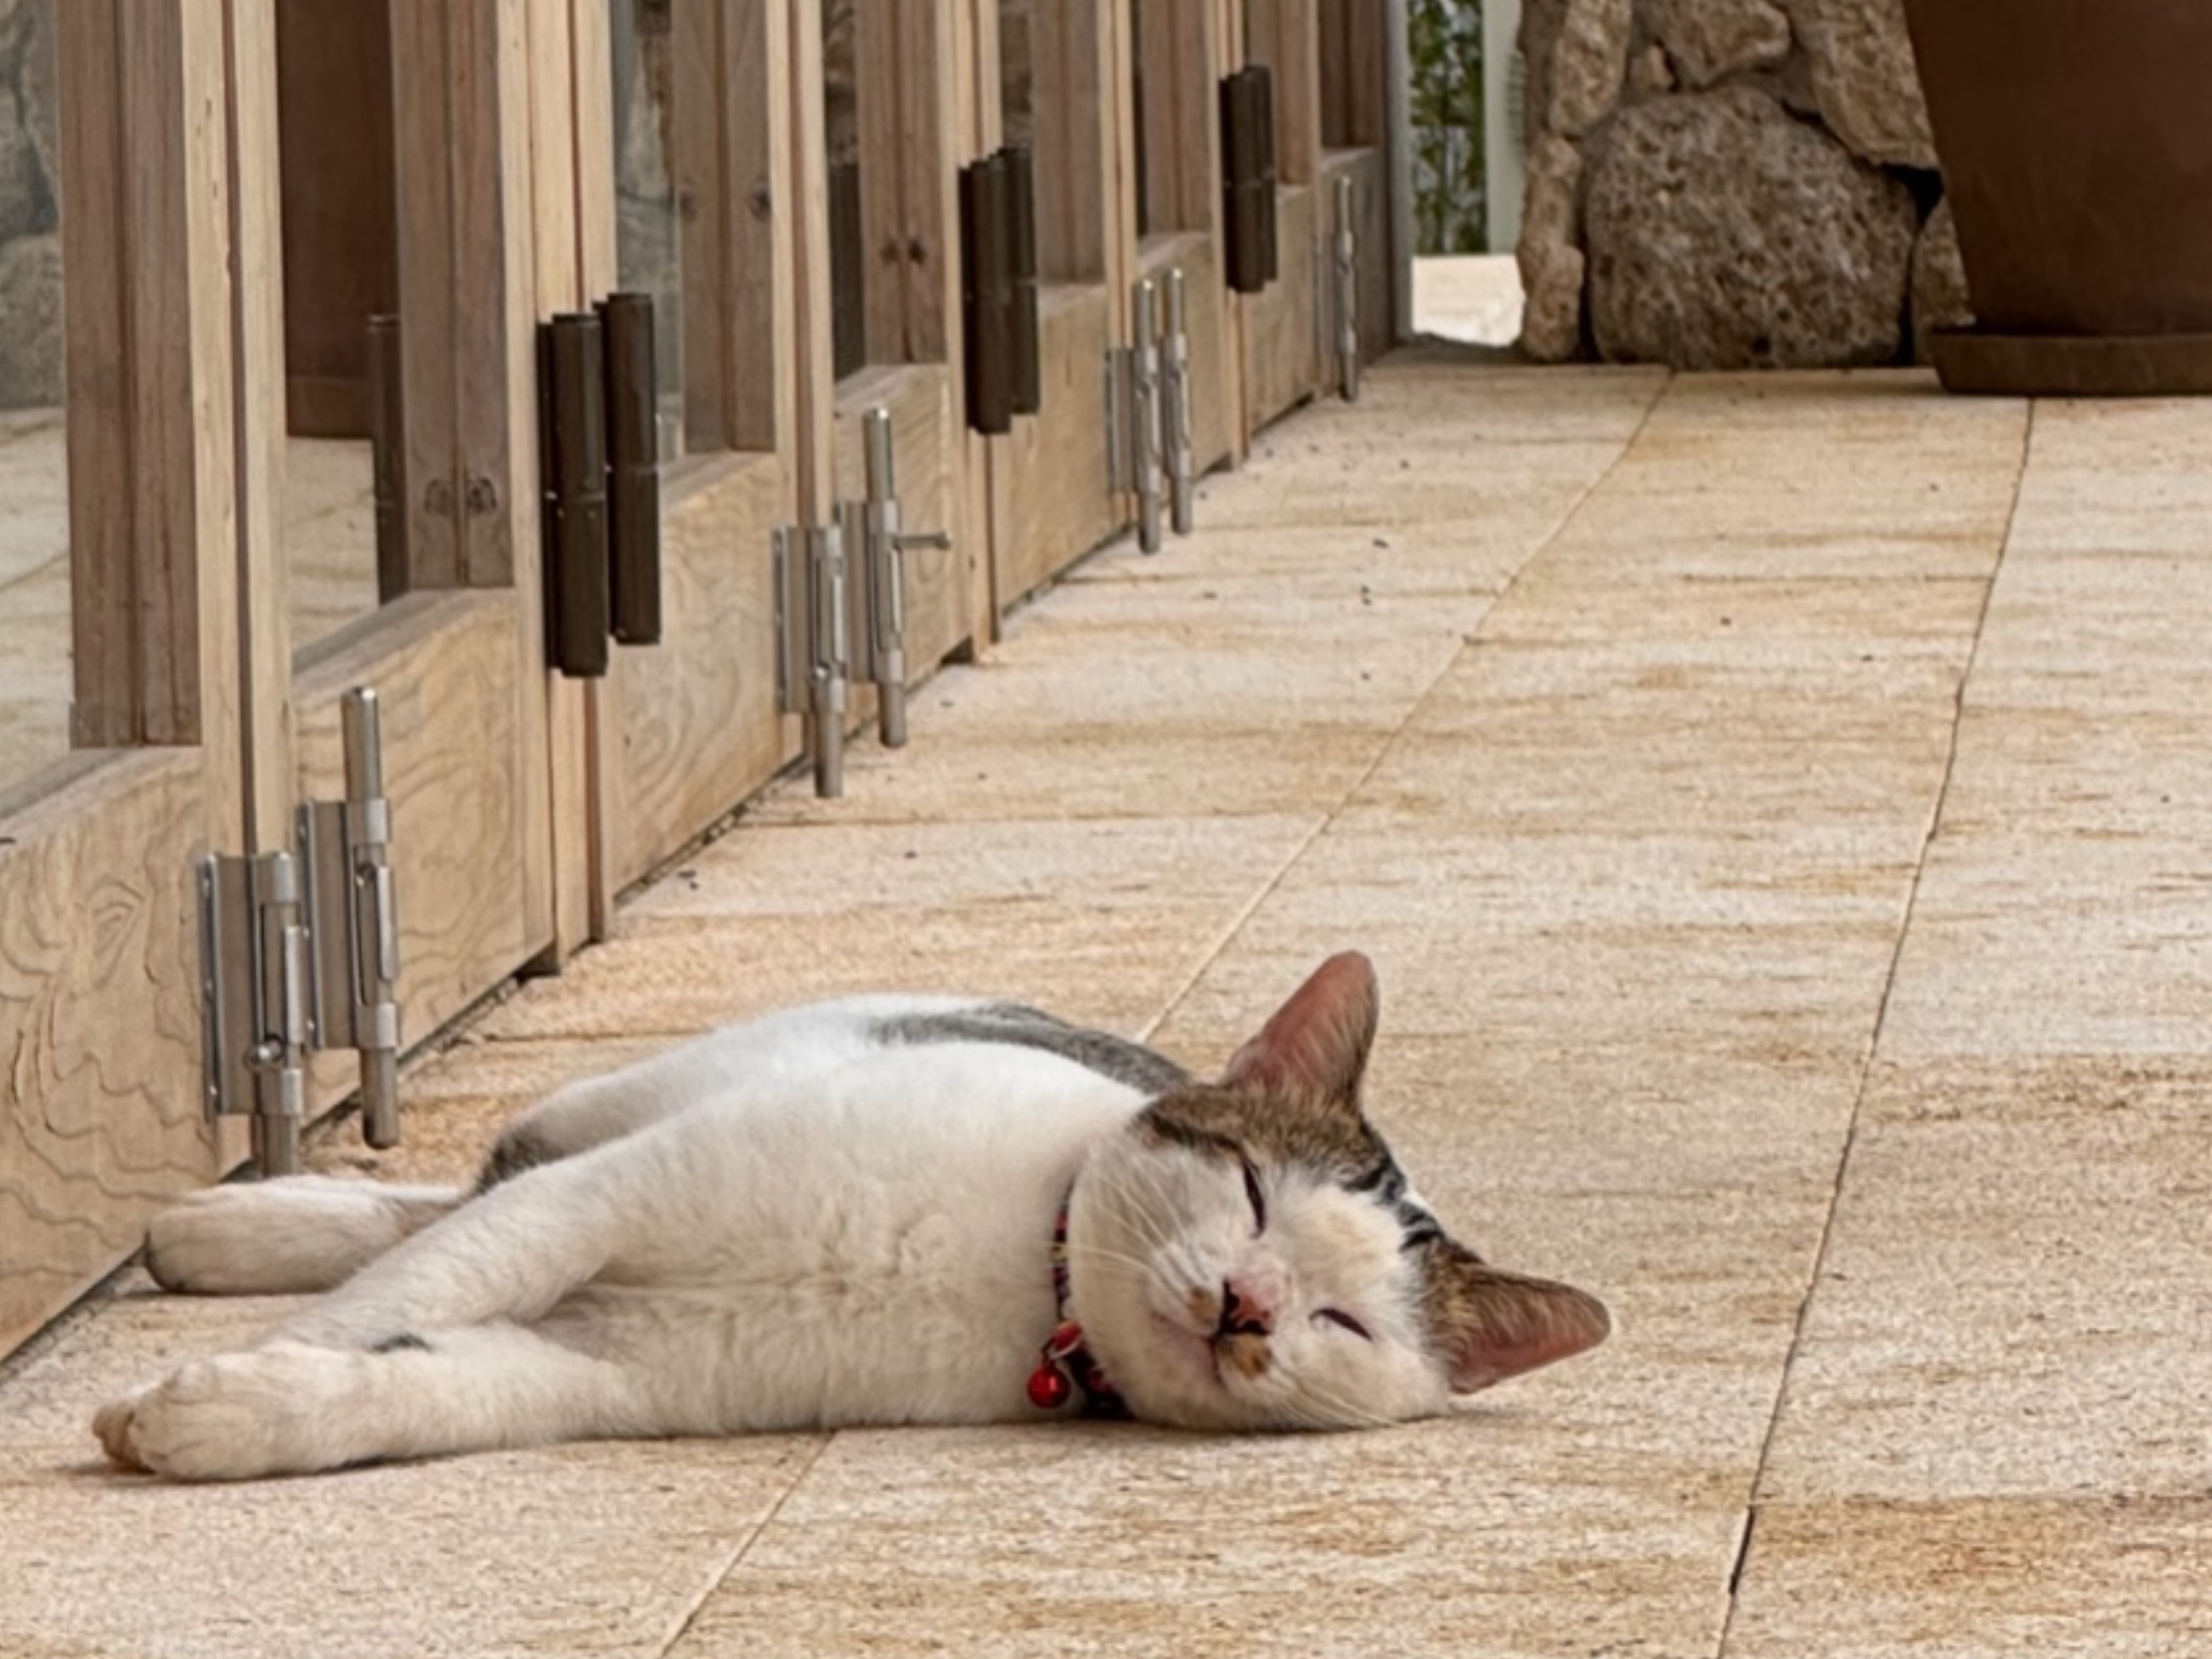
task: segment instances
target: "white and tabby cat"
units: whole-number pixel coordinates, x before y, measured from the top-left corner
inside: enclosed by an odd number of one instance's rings
[[[1581,1291],[1494,1270],[1443,1232],[1363,1115],[1358,1092],[1377,1017],[1374,972],[1362,956],[1328,961],[1210,1084],[1146,1048],[1010,1005],[906,995],[839,1000],[737,1024],[634,1067],[563,1089],[507,1127],[473,1193],[305,1176],[204,1192],[154,1220],[148,1265],[167,1288],[217,1293],[331,1292],[254,1346],[195,1363],[99,1413],[94,1427],[115,1463],[183,1479],[243,1478],[587,1437],[713,1434],[872,1424],[973,1424],[1121,1408],[1157,1424],[1237,1431],[1371,1425],[1437,1413],[1450,1397],[1589,1348],[1607,1334],[1606,1310]]]

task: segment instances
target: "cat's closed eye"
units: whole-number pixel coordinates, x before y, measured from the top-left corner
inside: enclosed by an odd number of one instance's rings
[[[1324,1308],[1316,1311],[1313,1316],[1316,1322],[1327,1322],[1338,1325],[1363,1340],[1372,1341],[1371,1333],[1363,1323],[1352,1316],[1341,1310],[1331,1308]]]
[[[1249,1158],[1240,1154],[1239,1158],[1246,1194],[1254,1215],[1255,1237],[1265,1231],[1267,1224],[1267,1209],[1256,1169]]]

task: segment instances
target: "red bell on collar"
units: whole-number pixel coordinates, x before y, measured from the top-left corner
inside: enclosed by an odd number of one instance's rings
[[[1073,1383],[1066,1369],[1050,1357],[1042,1359],[1027,1381],[1027,1392],[1030,1402],[1041,1410],[1056,1410],[1066,1403],[1073,1390]]]

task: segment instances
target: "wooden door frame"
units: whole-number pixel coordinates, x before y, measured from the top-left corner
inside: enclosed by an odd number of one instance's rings
[[[150,1210],[217,1173],[237,1144],[216,1133],[203,1115],[195,857],[212,847],[236,847],[245,827],[239,701],[238,568],[246,527],[237,509],[239,411],[233,401],[234,303],[228,276],[237,231],[226,132],[200,112],[223,107],[230,70],[229,0],[101,0],[58,11],[63,129],[69,454],[79,749],[127,745],[123,754],[83,754],[0,801],[0,1037],[12,1054],[10,1104],[0,1119],[0,1354],[16,1346],[136,1247]]]
[[[261,526],[243,563],[252,851],[291,846],[295,804],[344,794],[340,698],[357,684],[379,692],[401,934],[399,995],[404,1041],[419,1044],[529,963],[555,963],[591,935],[587,815],[583,793],[587,693],[550,673],[545,656],[538,444],[538,244],[548,233],[533,171],[544,63],[544,9],[512,0],[390,0],[405,429],[404,592],[294,659],[286,621],[289,579],[276,526],[286,467],[273,0],[226,0],[242,51],[228,107],[242,202],[263,210],[244,222],[241,302],[264,325],[242,327],[236,382],[252,436],[240,495],[246,522]],[[336,1107],[355,1089],[356,1067],[344,1054],[318,1054],[310,1067],[310,1114]]]
[[[1277,169],[1278,277],[1261,293],[1237,296],[1238,331],[1242,338],[1246,448],[1255,433],[1313,396],[1325,381],[1316,333],[1318,314],[1316,260],[1322,247],[1319,185],[1320,136],[1319,0],[1229,0],[1236,52],[1231,62],[1266,64],[1273,75]]]
[[[1115,40],[1117,10],[1127,0],[1055,0],[1033,8],[1030,21],[1032,154],[1037,221],[1041,407],[1034,415],[1016,416],[1008,434],[970,441],[988,482],[992,627],[1008,608],[1132,523],[1128,498],[1111,490],[1107,475],[1103,381],[1107,350],[1125,339],[1125,260],[1120,233],[1122,178],[1118,148],[1123,125]],[[974,154],[988,155],[1005,143],[999,0],[974,0]]]
[[[606,679],[596,687],[590,788],[595,826],[592,888],[600,932],[617,896],[676,854],[797,756],[799,729],[777,708],[771,530],[797,520],[799,345],[793,277],[799,228],[790,105],[788,11],[753,0],[686,0],[675,58],[672,186],[685,204],[680,280],[686,435],[702,444],[662,470],[663,639],[657,647],[617,650]],[[614,290],[620,280],[611,46],[605,0],[576,0],[574,167],[565,185],[574,200],[578,253],[572,291],[580,300]],[[545,193],[564,187],[556,152],[543,180]],[[769,373],[763,387],[756,354],[768,342]]]
[[[861,416],[873,406],[889,410],[896,434],[898,482],[908,532],[946,531],[951,549],[909,552],[907,562],[906,658],[910,683],[988,638],[991,605],[988,533],[982,485],[967,428],[958,284],[957,166],[970,153],[963,118],[972,103],[973,21],[964,0],[876,0],[854,9],[857,116],[864,158],[860,178],[861,246],[872,261],[864,293],[868,362],[839,381],[830,379],[830,356],[796,364],[802,388],[800,505],[826,524],[837,501],[862,494]],[[818,303],[826,341],[830,292],[826,187],[821,51],[822,0],[792,0],[793,121],[802,131],[794,149],[806,222],[795,279],[804,324]],[[872,716],[873,693],[856,684],[851,707],[855,725]]]

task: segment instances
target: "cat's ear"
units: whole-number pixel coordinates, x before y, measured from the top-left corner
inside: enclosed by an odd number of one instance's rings
[[[1449,1368],[1452,1390],[1470,1393],[1592,1348],[1605,1340],[1612,1327],[1605,1304],[1583,1291],[1561,1283],[1506,1273],[1489,1267],[1462,1248],[1446,1241],[1431,1252],[1425,1308],[1433,1340]]]
[[[1224,1086],[1288,1093],[1358,1109],[1360,1084],[1377,1028],[1379,994],[1375,970],[1366,956],[1346,951],[1328,959],[1231,1060],[1223,1078]]]

